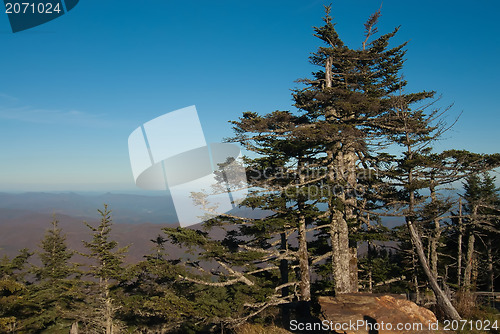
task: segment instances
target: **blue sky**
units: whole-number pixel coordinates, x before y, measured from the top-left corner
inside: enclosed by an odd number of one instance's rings
[[[167,112],[195,104],[208,142],[216,142],[232,133],[227,121],[236,119],[243,112],[249,110],[264,113],[279,109],[288,110],[292,104],[290,89],[296,87],[295,79],[308,76],[314,68],[308,64],[308,56],[321,44],[312,34],[312,27],[321,25],[325,1],[172,1],[161,0],[123,1],[115,0],[97,1],[82,0],[75,8],[64,16],[39,27],[12,34],[6,14],[0,15],[0,38],[2,42],[0,100],[0,191],[135,191],[128,155],[127,140],[130,133],[140,125]],[[384,0],[379,32],[387,32],[401,24],[401,29],[394,42],[409,41],[406,66],[403,72],[409,83],[408,90],[435,90],[442,95],[441,105],[455,104],[449,114],[450,122],[462,111],[460,120],[438,145],[437,149],[456,148],[485,153],[500,152],[498,137],[499,115],[500,39],[496,22],[500,7],[499,1],[408,1]],[[380,1],[340,0],[333,3],[333,14],[341,37],[352,47],[359,47],[363,39],[363,24],[371,13],[379,8]]]

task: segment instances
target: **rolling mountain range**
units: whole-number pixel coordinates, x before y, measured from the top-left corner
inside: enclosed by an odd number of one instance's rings
[[[20,194],[0,193],[0,256],[14,257],[20,249],[27,248],[31,251],[39,251],[39,245],[47,229],[51,228],[51,222],[55,216],[67,239],[68,247],[78,252],[85,252],[82,240],[89,241],[91,234],[89,229],[83,222],[98,226],[100,217],[97,210],[102,209],[105,202],[112,211],[113,226],[111,234],[112,238],[117,241],[120,247],[129,246],[125,259],[129,264],[142,260],[144,256],[151,253],[153,245],[152,240],[162,233],[161,228],[178,226],[175,210],[172,200],[169,196],[150,196],[108,193],[100,195],[85,195],[73,193],[26,193]],[[243,216],[255,218],[265,216],[267,212],[248,209],[236,209],[230,212],[237,216]],[[182,249],[171,244],[166,244],[166,252],[173,258],[183,257],[185,253]],[[401,224],[401,218],[385,217],[384,224],[389,227]],[[224,234],[220,229],[214,229],[210,231],[211,237],[219,238]],[[73,261],[85,261],[80,256],[76,256]],[[198,229],[200,225],[194,225],[189,228]],[[290,240],[293,245],[296,240]]]
[[[116,223],[143,223],[147,222],[152,223],[176,223],[177,219],[173,203],[171,197],[167,196],[149,196],[118,194],[107,193],[102,195],[84,195],[73,193],[28,193],[18,194],[0,193],[0,210],[5,209],[13,209],[18,211],[21,216],[25,212],[41,213],[72,216],[87,219],[95,218],[97,213],[97,209],[102,209],[105,203],[113,210],[113,218]],[[9,214],[16,216],[13,211]]]
[[[151,240],[161,233],[161,228],[177,226],[174,207],[171,198],[167,196],[148,196],[113,194],[109,193],[95,196],[70,193],[30,193],[18,194],[0,193],[0,257],[6,255],[10,257],[15,256],[20,249],[27,248],[36,252],[46,230],[50,228],[54,215],[67,238],[67,243],[70,248],[77,251],[84,251],[82,240],[90,240],[90,230],[83,224],[83,220],[94,226],[99,225],[99,215],[96,209],[102,209],[105,202],[112,211],[113,224],[112,235],[113,239],[117,241],[121,247],[130,245],[126,258],[126,262],[135,262],[141,260],[143,256],[151,252],[152,245]],[[183,252],[173,246],[168,251],[175,257]]]

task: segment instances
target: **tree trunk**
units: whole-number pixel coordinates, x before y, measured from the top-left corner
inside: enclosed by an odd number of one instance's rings
[[[70,334],[77,334],[79,333],[78,328],[78,323],[76,322],[74,322],[71,327],[70,332]]]
[[[468,242],[467,253],[466,258],[467,256],[467,261],[464,273],[464,287],[466,291],[470,291],[471,289],[472,275],[474,253],[475,237],[473,233],[474,232],[469,232],[469,237]]]
[[[357,254],[358,250],[357,246],[355,247],[350,247],[350,256],[349,271],[350,279],[349,277],[350,283],[350,292],[358,292],[359,288],[358,271],[358,259]]]
[[[424,272],[428,279],[431,288],[436,296],[437,305],[441,310],[444,314],[447,319],[454,320],[458,320],[462,319],[452,304],[450,300],[439,286],[437,279],[433,274],[428,264],[425,254],[423,245],[421,239],[412,222],[411,219],[407,219],[407,224],[410,233],[411,239],[416,249],[418,257]]]
[[[408,213],[406,217],[406,221],[409,231],[412,243],[416,250],[417,255],[428,282],[436,297],[436,303],[443,313],[445,317],[451,320],[460,320],[461,317],[452,304],[450,300],[439,286],[437,279],[433,274],[427,260],[421,238],[413,223],[415,212],[415,206],[416,200],[414,191],[411,189],[414,181],[412,168],[408,173],[408,178],[407,183],[409,194]],[[411,146],[408,146],[408,155],[411,159],[412,155]]]
[[[332,151],[328,152],[328,157],[332,162],[329,167],[329,179],[330,185],[341,185],[334,190],[341,192],[337,194],[332,194],[337,198],[331,200],[329,207],[331,218],[330,236],[332,249],[332,271],[336,294],[349,293],[358,291],[357,245],[353,244],[354,247],[350,247],[348,222],[356,220],[353,209],[355,207],[356,201],[354,186],[356,182],[355,163],[355,154],[353,150],[350,150],[344,154],[341,143],[336,146],[336,155],[335,158]]]
[[[357,205],[356,190],[357,179],[356,172],[356,155],[354,149],[350,147],[344,157],[345,159],[345,171],[347,183],[346,186],[345,212],[347,223],[355,223],[357,219],[354,209]],[[350,255],[349,264],[349,268],[350,292],[358,292],[358,263],[357,252],[358,250],[356,241],[349,241],[350,246],[349,251]]]
[[[372,274],[372,270],[371,265],[368,272],[368,291],[369,293],[373,293],[373,285]]]
[[[356,203],[356,199],[353,195],[345,197],[348,189],[354,189],[356,181],[356,172],[355,168],[356,156],[353,148],[338,142],[326,152],[329,160],[328,171],[328,177],[329,185],[338,190],[336,186],[340,184],[340,194],[332,194],[339,202],[331,200],[329,204],[330,218],[330,235],[332,251],[332,256],[331,260],[332,268],[332,273],[336,294],[354,292],[358,291],[357,248],[355,252],[349,247],[349,236],[348,221],[354,218],[353,213],[353,208]],[[325,88],[332,88],[332,71],[333,59],[330,55],[325,62]],[[333,122],[337,122],[338,115],[334,109],[330,107],[326,110],[325,115],[327,121]],[[344,152],[345,147],[348,147],[348,151]]]
[[[490,237],[488,237],[486,242],[487,254],[487,258],[488,278],[488,289],[490,292],[494,292],[494,271],[493,262],[492,241]]]
[[[112,302],[111,300],[109,287],[108,280],[104,278],[103,282],[104,294],[104,306],[105,328],[105,333],[108,334],[113,334],[113,313]]]
[[[348,228],[346,223],[341,214],[336,213],[331,223],[330,235],[332,247],[332,270],[335,289],[335,294],[349,293],[351,289],[350,282],[350,256],[348,234]]]
[[[473,233],[470,233],[468,241],[467,257],[467,261],[464,274],[464,286],[466,290],[470,291],[471,287],[472,273],[473,263],[474,251],[475,237]]]
[[[433,236],[429,238],[430,248],[430,256],[431,270],[434,276],[438,278],[438,232],[439,234],[441,233],[437,231],[437,227],[435,227],[434,235]],[[435,220],[435,225],[440,225],[438,224],[440,223]]]
[[[331,88],[332,86],[332,61],[333,63],[332,57],[328,57],[325,62],[325,85],[327,88]]]
[[[351,253],[349,249],[349,234],[347,222],[341,208],[345,206],[345,191],[342,189],[340,194],[333,194],[329,205],[330,217],[330,235],[332,251],[331,261],[334,286],[335,290],[335,294],[347,293],[351,292],[350,277],[350,267]],[[332,187],[336,185],[339,178],[341,178],[340,173],[344,172],[343,157],[339,143],[336,157],[333,156],[333,152],[329,151],[328,156],[332,162],[335,160],[335,163],[331,163],[329,167],[329,183]]]
[[[289,273],[288,260],[283,258],[280,262],[280,268],[281,284],[285,284],[289,281],[288,277]],[[282,317],[282,321],[284,328],[288,328],[290,324],[290,310],[288,304],[281,305]],[[281,235],[281,248],[282,252],[286,252],[288,249],[287,237],[284,231]],[[282,290],[282,297],[287,297],[289,294],[289,288],[285,286]]]
[[[477,281],[479,274],[478,268],[479,264],[478,258],[477,256],[473,256],[473,259],[472,264],[473,262],[472,269],[472,277],[471,286],[474,287],[475,290],[477,286]]]
[[[309,256],[307,244],[306,225],[306,220],[304,211],[305,207],[305,199],[303,195],[299,195],[298,202],[298,237],[299,247],[298,252],[300,275],[300,281],[299,285],[300,291],[300,301],[309,302],[311,298],[310,285],[310,277]],[[305,177],[302,170],[303,166],[303,163],[299,161],[298,167],[298,171],[300,184],[303,184],[305,181]]]
[[[412,250],[412,263],[413,269],[412,267],[413,277],[413,284],[414,282],[416,296],[415,297],[415,303],[419,305],[421,304],[421,300],[419,286],[418,273],[417,262],[415,258],[415,248],[413,245]]]
[[[437,217],[438,213],[436,210],[434,213],[434,230],[431,237],[429,238],[430,248],[430,259],[431,267],[433,275],[437,278],[438,276],[438,250],[439,242],[442,233],[439,218]],[[437,199],[436,194],[435,187],[432,180],[430,188],[431,203],[437,206]]]
[[[300,301],[310,301],[311,297],[310,290],[310,280],[309,259],[307,246],[306,235],[305,219],[303,215],[299,218],[299,255],[300,281]]]
[[[462,254],[463,232],[462,208],[462,202],[460,197],[459,199],[459,208],[458,229],[458,237],[457,264],[457,284],[459,289],[461,289],[462,277],[462,259],[463,255]]]

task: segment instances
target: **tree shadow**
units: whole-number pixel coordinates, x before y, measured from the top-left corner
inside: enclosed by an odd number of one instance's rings
[[[295,320],[299,323],[303,324],[307,324],[313,329],[294,330],[293,333],[302,334],[317,334],[319,329],[323,327],[321,319],[311,314],[311,301],[300,301],[295,303],[291,303],[288,307],[290,307],[290,311],[294,310]],[[327,334],[332,333],[330,330],[322,330],[319,332]],[[288,319],[289,323],[284,326],[286,330],[292,330],[289,328],[290,322],[289,317]],[[290,316],[290,314],[287,315]]]
[[[368,330],[368,334],[379,334],[379,331],[374,328],[376,328],[377,320],[369,316],[365,315],[363,318],[369,325],[368,324],[368,328],[370,328],[369,332]]]

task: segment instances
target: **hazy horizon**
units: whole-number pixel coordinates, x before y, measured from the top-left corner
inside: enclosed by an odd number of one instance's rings
[[[196,105],[207,143],[219,142],[233,134],[228,120],[236,120],[245,110],[266,113],[276,110],[293,110],[290,90],[300,85],[294,81],[308,76],[317,69],[308,63],[308,57],[322,44],[313,34],[313,26],[321,26],[327,1],[296,1],[195,3],[155,2],[155,10],[132,2],[83,2],[62,17],[32,29],[11,34],[7,15],[0,15],[0,30],[5,51],[2,55],[4,85],[0,89],[0,145],[1,160],[0,191],[135,191],[126,141],[132,131],[146,122],[168,112],[192,105]],[[498,152],[497,132],[499,108],[496,98],[500,67],[492,60],[500,58],[500,45],[490,42],[497,39],[495,23],[500,3],[479,3],[448,1],[420,1],[417,6],[410,2],[384,0],[378,29],[380,35],[402,25],[393,43],[408,42],[404,73],[408,91],[435,90],[442,98],[437,105],[444,108],[454,103],[447,119],[451,124],[462,111],[458,124],[435,145],[437,150],[450,148],[465,149],[480,153]],[[365,20],[380,7],[380,2],[341,0],[333,3],[332,14],[341,38],[352,47],[361,47]]]

